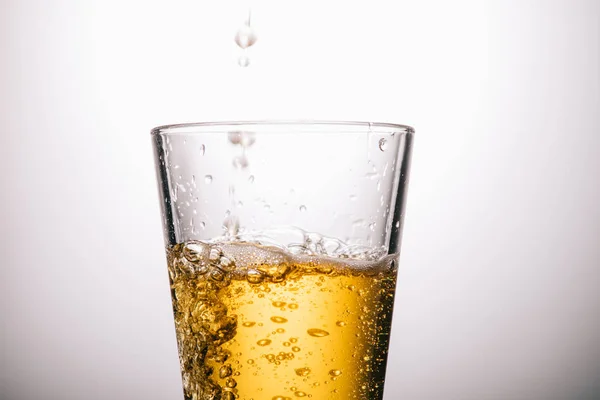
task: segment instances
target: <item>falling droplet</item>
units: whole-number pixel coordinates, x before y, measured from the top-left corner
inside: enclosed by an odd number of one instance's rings
[[[234,39],[236,43],[240,48],[245,49],[251,46],[256,42],[257,36],[252,27],[246,23],[238,30],[236,34]]]
[[[250,61],[249,57],[243,55],[238,58],[238,65],[241,67],[245,67],[249,66],[250,62]]]
[[[381,138],[379,141],[379,148],[382,152],[386,150],[387,146],[387,140],[385,138]]]
[[[307,209],[306,206],[302,205],[299,207],[299,211],[302,212],[306,212]]]
[[[212,175],[205,175],[205,179],[204,179],[206,184],[208,184],[212,183],[213,179]]]
[[[236,156],[233,160],[233,166],[237,169],[245,169],[248,165],[248,161],[245,155],[240,155],[242,156]]]

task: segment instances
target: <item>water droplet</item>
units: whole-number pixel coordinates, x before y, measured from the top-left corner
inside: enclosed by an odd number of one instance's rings
[[[400,226],[400,221],[397,221],[395,225],[396,228],[399,228]]]
[[[329,335],[329,332],[326,331],[321,329],[314,328],[312,329],[308,329],[307,332],[310,336],[317,337],[324,337]]]
[[[213,179],[212,175],[205,175],[205,178],[204,179],[206,184],[208,184],[212,183]]]
[[[301,376],[307,376],[310,374],[311,370],[309,367],[302,367],[304,368],[299,368],[295,369],[295,371],[296,375]]]
[[[226,217],[223,223],[223,226],[225,230],[226,235],[231,236],[237,236],[239,232],[240,222],[239,224],[239,219],[238,217],[234,215],[229,215],[231,216]]]
[[[257,345],[262,346],[266,346],[270,344],[271,344],[272,341],[269,339],[262,339],[257,342]]]
[[[202,229],[205,229],[206,225],[207,224],[203,221],[201,221],[200,225]]]
[[[253,45],[257,41],[257,36],[253,29],[248,24],[244,24],[238,31],[235,36],[235,42],[240,48],[245,49]]]
[[[249,66],[250,62],[250,61],[249,57],[243,55],[238,58],[238,65],[241,67],[245,67]]]
[[[250,175],[248,179],[249,183],[253,183],[255,179],[254,175]]]
[[[351,194],[349,197],[351,201],[355,201],[357,199],[357,195]]]
[[[379,141],[379,148],[382,152],[386,150],[387,146],[387,140],[385,138],[381,138]]]
[[[306,212],[307,208],[306,210],[306,206],[302,205],[299,207],[299,211],[302,212]]]
[[[200,152],[203,157],[205,154],[206,148],[204,144],[203,143],[200,147]]]
[[[277,323],[285,323],[289,321],[285,318],[278,316],[274,316],[270,318],[271,321]]]
[[[230,365],[225,365],[221,367],[219,371],[219,377],[221,378],[225,378],[231,375],[232,371],[232,369]]]
[[[245,169],[248,165],[248,160],[246,156],[245,155],[242,155],[234,157],[233,162],[233,166],[237,169]]]

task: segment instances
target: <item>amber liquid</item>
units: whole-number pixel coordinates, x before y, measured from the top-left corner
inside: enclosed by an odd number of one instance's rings
[[[246,243],[212,244],[190,242],[167,249],[174,311],[185,399],[202,400],[212,399],[275,400],[310,398],[317,400],[332,399],[382,399],[396,279],[395,256],[388,256],[377,261],[336,259],[320,256],[295,256],[276,248]]]

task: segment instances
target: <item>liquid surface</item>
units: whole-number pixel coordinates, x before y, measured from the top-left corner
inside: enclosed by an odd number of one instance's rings
[[[167,250],[174,312],[185,399],[202,400],[288,400],[305,397],[317,400],[330,399],[352,399],[369,400],[382,398],[396,278],[395,256],[387,256],[376,261],[326,257],[317,255],[295,255],[280,248],[248,243],[220,243],[189,242],[178,244]]]

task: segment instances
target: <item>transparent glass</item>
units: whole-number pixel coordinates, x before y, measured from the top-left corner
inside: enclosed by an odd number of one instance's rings
[[[162,211],[164,231],[185,399],[288,399],[307,396],[317,399],[382,399],[397,269],[413,133],[413,129],[405,125],[352,122],[302,122],[268,121],[183,124],[155,128],[152,132]]]

